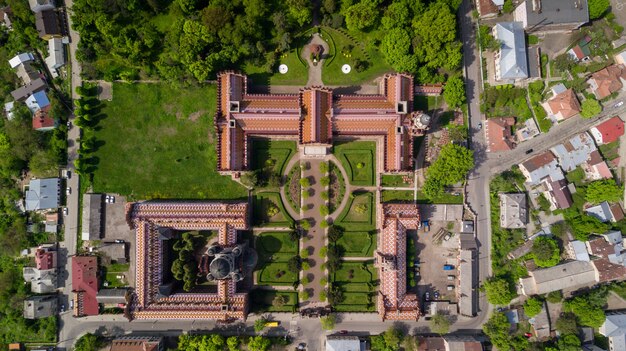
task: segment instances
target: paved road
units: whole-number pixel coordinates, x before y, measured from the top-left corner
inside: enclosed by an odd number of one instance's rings
[[[483,119],[479,109],[480,104],[479,100],[482,87],[481,63],[475,35],[475,26],[472,20],[472,8],[470,0],[464,0],[459,11],[461,19],[461,38],[463,43],[466,89],[466,93],[468,104],[468,110],[469,132],[476,165],[473,171],[469,174],[466,190],[467,203],[476,215],[475,230],[479,247],[478,278],[480,285],[491,273],[491,261],[490,257],[491,241],[489,189],[490,167],[486,161],[486,142],[484,134],[479,126]],[[480,329],[493,307],[487,303],[485,296],[481,294],[478,303],[478,316],[464,326],[469,329]]]
[[[491,169],[494,175],[508,169],[517,164],[552,147],[565,141],[575,135],[584,131],[601,122],[614,116],[626,113],[626,105],[616,109],[611,106],[615,101],[626,100],[626,93],[621,93],[612,103],[606,104],[607,108],[599,115],[591,119],[584,119],[580,117],[575,117],[567,120],[553,127],[548,133],[544,133],[532,139],[518,145],[514,150],[503,153],[494,153],[489,155],[487,163]],[[534,151],[528,154],[525,153],[531,149]]]

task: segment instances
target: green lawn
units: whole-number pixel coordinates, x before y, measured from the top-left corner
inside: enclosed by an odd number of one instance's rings
[[[251,306],[252,312],[256,313],[271,312],[293,312],[295,307],[297,309],[298,301],[298,296],[297,292],[291,291],[282,291],[259,289],[253,289],[250,293]],[[282,307],[277,307],[273,306],[273,302],[276,296],[280,295],[284,297],[285,303]]]
[[[365,47],[361,44],[367,40],[353,40],[345,34],[335,29],[328,27],[322,27],[321,37],[328,42],[332,52],[335,47],[334,56],[327,58],[322,73],[322,79],[325,85],[331,85],[348,86],[366,84],[373,84],[373,80],[393,70],[386,62],[379,51],[371,46]],[[357,72],[354,67],[355,60],[367,61],[367,68],[360,72]],[[340,70],[344,64],[349,64],[352,68],[351,73],[345,74]],[[342,53],[343,49],[349,45],[353,47],[347,56]]]
[[[410,201],[414,201],[414,191],[394,190],[383,190],[381,193],[382,202]]]
[[[285,232],[265,232],[260,234],[256,237],[255,246],[259,257],[257,265],[257,280],[260,285],[291,285],[298,279],[298,275],[289,271],[287,261],[292,257],[298,255],[298,243],[290,239],[289,233]]]
[[[251,151],[251,163],[252,169],[262,169],[272,165],[272,171],[281,175],[284,173],[286,164],[297,151],[296,141],[261,139],[254,139],[251,143],[250,149]]]
[[[449,193],[443,193],[439,196],[435,198],[431,199],[426,196],[420,191],[418,191],[417,196],[417,203],[422,204],[463,204],[463,194],[456,196]]]
[[[246,199],[246,190],[229,177],[219,175],[216,170],[215,138],[212,119],[215,112],[216,90],[214,85],[180,88],[164,84],[135,84],[113,83],[113,101],[102,103],[101,119],[94,134],[100,146],[94,154],[97,165],[94,175],[93,192],[116,193],[127,196],[132,200],[156,198],[218,199]]]
[[[426,111],[424,112],[432,111],[440,107],[443,100],[443,97],[434,96],[430,96],[416,95],[414,98],[414,110],[419,111]]]
[[[582,186],[585,180],[585,175],[584,171],[581,167],[577,167],[575,170],[571,171],[566,174],[566,180],[570,183],[574,183],[577,187]]]
[[[376,143],[372,141],[351,141],[347,142],[339,142],[333,145],[333,152],[341,162],[349,178],[350,184],[354,185],[373,186],[374,182],[376,169],[375,165]]]
[[[278,192],[261,192],[255,194],[253,197],[253,223],[257,226],[280,227],[288,227],[293,223],[293,219],[289,215],[286,210]],[[278,213],[270,217],[268,214],[268,210],[272,204],[279,209]]]
[[[381,185],[385,187],[411,187],[412,185],[404,181],[404,175],[395,175],[383,174],[381,177]],[[408,175],[411,177],[412,179],[412,175]]]
[[[376,229],[375,219],[374,194],[367,192],[362,192],[360,193],[353,193],[354,196],[352,196],[343,211],[337,218],[335,222],[338,225],[346,229],[346,231],[367,231]]]
[[[343,290],[344,300],[339,304],[332,307],[337,311],[344,312],[370,312],[375,310],[376,287],[378,284],[378,272],[374,265],[373,260],[360,262],[343,262],[339,270],[332,277],[334,284]]]
[[[354,232],[348,231],[343,233],[342,237],[338,240],[337,244],[343,248],[345,257],[371,257],[376,247],[376,234],[371,235],[364,231]]]
[[[108,288],[112,288],[128,286],[128,282],[125,280],[118,279],[116,275],[121,275],[121,273],[127,273],[129,269],[130,265],[126,264],[113,263],[108,266],[102,268],[105,273],[105,281],[108,282]]]
[[[303,86],[307,83],[308,77],[308,64],[305,60],[304,62],[298,59],[298,54],[299,50],[293,49],[279,58],[279,63],[275,65],[274,72],[270,73],[267,72],[264,67],[255,66],[251,63],[244,64],[244,72],[248,75],[250,83],[254,85],[260,85],[264,86],[273,85],[292,85]],[[280,64],[286,64],[288,68],[288,72],[284,74],[278,73],[278,68]]]

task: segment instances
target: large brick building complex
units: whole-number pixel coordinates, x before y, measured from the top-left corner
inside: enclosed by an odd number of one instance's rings
[[[185,292],[177,291],[169,274],[170,266],[166,260],[168,253],[166,242],[174,237],[174,231],[195,231],[212,230],[217,232],[217,240],[215,244],[225,249],[231,249],[237,246],[237,231],[250,229],[247,214],[249,205],[245,202],[234,203],[200,202],[146,202],[129,204],[127,210],[127,219],[136,232],[136,295],[132,307],[133,317],[139,319],[215,319],[222,320],[245,319],[248,309],[248,293],[238,291],[238,283],[231,275],[218,277],[208,290]],[[242,262],[233,262],[236,266]]]
[[[420,112],[413,112],[413,100],[414,92],[413,77],[405,74],[388,74],[381,78],[378,95],[337,95],[330,89],[322,87],[312,87],[302,88],[298,94],[248,94],[247,89],[247,76],[231,72],[226,72],[218,75],[218,101],[215,122],[217,137],[218,170],[222,172],[242,171],[249,169],[249,138],[257,136],[280,136],[297,140],[301,151],[306,155],[325,154],[335,137],[377,137],[385,142],[378,146],[382,150],[384,171],[410,170],[412,166],[413,140],[412,136],[422,134],[427,126],[427,116]]]

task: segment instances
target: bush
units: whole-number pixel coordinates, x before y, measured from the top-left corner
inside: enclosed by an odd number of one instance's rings
[[[307,178],[302,178],[301,177],[300,182],[301,187],[306,188],[310,187],[311,185],[310,180]]]
[[[558,303],[562,301],[563,297],[561,290],[556,290],[558,291],[554,291],[547,294],[546,299],[548,302],[553,303]]]
[[[289,271],[293,273],[299,273],[302,268],[302,261],[300,257],[298,256],[293,256],[287,261]]]
[[[301,290],[303,291],[299,292],[299,298],[301,301],[304,300],[308,300],[310,297],[310,295],[308,291],[306,290]]]
[[[327,252],[327,248],[326,246],[322,246],[324,247],[320,248],[318,255],[321,258],[326,258]]]
[[[524,311],[527,316],[532,318],[533,317],[540,313],[543,308],[543,302],[539,299],[536,297],[532,297],[528,299],[527,299],[525,303],[524,304]]]
[[[327,176],[325,176],[320,179],[320,184],[325,187],[329,185],[330,183],[330,178]]]
[[[322,327],[325,330],[330,330],[334,329],[336,321],[336,317],[335,314],[329,314],[328,316],[322,317],[320,319]]]
[[[531,255],[533,256],[535,263],[538,267],[550,267],[554,266],[558,264],[560,260],[560,251],[558,245],[555,240],[549,237],[545,236],[539,236],[534,242],[531,251]]]
[[[329,195],[328,191],[323,191],[320,195],[320,196],[323,200],[328,201],[329,199]]]
[[[326,216],[329,215],[329,209],[327,205],[321,205],[319,209],[319,211],[322,216]]]
[[[266,213],[268,217],[272,217],[278,214],[280,211],[277,205],[273,203],[268,204],[268,205]]]

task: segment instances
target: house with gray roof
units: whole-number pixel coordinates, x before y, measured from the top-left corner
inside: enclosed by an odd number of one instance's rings
[[[126,297],[128,290],[124,288],[112,288],[110,289],[101,289],[97,292],[96,296],[97,302],[106,305],[116,305],[122,303],[126,303]]]
[[[29,96],[37,92],[45,90],[47,87],[46,83],[42,78],[38,78],[33,80],[29,83],[12,91],[11,94],[14,100],[21,102],[25,101]]]
[[[606,318],[602,326],[600,328],[598,332],[608,338],[610,351],[626,351],[626,314],[622,313],[607,313]]]
[[[36,13],[47,10],[51,10],[55,8],[55,1],[53,0],[29,0],[29,4],[32,11]]]
[[[560,167],[556,158],[553,153],[549,151],[546,151],[533,157],[524,162],[519,165],[520,170],[525,177],[527,183],[534,186],[539,184],[544,180],[559,181],[564,179],[565,177]]]
[[[58,38],[52,38],[48,40],[48,50],[49,56],[45,58],[45,62],[49,70],[54,77],[58,76],[57,70],[66,64],[64,46],[62,39]]]
[[[26,282],[31,284],[31,292],[42,294],[55,292],[57,288],[57,272],[56,268],[41,270],[34,267],[23,267],[23,277]]]
[[[83,195],[82,233],[81,238],[85,241],[90,240],[98,240],[101,238],[102,218],[101,211],[102,213],[102,203],[103,199],[102,194],[87,193]]]
[[[334,335],[328,335],[326,338],[326,351],[365,351],[365,342],[360,340],[358,336]]]
[[[530,33],[543,33],[570,32],[579,28],[589,21],[589,16],[587,0],[525,0],[514,10],[514,20],[522,23],[523,28]]]
[[[24,318],[29,319],[37,319],[49,317],[57,314],[57,305],[58,297],[55,295],[38,295],[29,297],[24,300],[24,307],[23,314]]]
[[[500,200],[500,227],[505,228],[513,229],[520,228],[524,228],[528,222],[528,212],[526,194],[524,193],[505,193],[499,194]]]
[[[477,310],[476,306],[477,298],[477,290],[474,282],[477,272],[477,263],[476,250],[467,250],[463,249],[459,251],[458,264],[458,287],[456,290],[458,302],[459,314],[471,317],[475,316]]]
[[[532,295],[543,294],[558,290],[564,290],[569,291],[592,285],[598,282],[599,278],[596,270],[594,266],[591,262],[577,261],[571,261],[553,267],[535,270],[528,273],[529,277],[520,279],[519,289],[520,293],[528,296]]]
[[[29,183],[28,189],[25,194],[26,210],[29,211],[33,211],[58,208],[60,203],[60,178],[45,178],[43,179],[32,179]]]
[[[624,218],[624,214],[619,204],[612,205],[605,201],[595,206],[589,207],[584,210],[587,214],[596,218],[603,222],[610,222],[614,223]]]
[[[575,136],[564,143],[556,145],[556,146],[550,149],[558,159],[560,165],[563,171],[568,172],[575,170],[579,166],[585,164],[590,157],[593,151],[597,150],[594,140],[587,132],[584,132]]]
[[[512,82],[528,78],[529,76],[525,38],[525,34],[521,22],[502,22],[495,25],[493,29],[493,35],[496,40],[500,41],[501,45],[500,50],[495,53],[495,80],[498,81]]]
[[[569,256],[578,261],[583,261],[588,262],[590,261],[590,257],[585,243],[578,240],[574,240],[569,242],[567,249]]]

